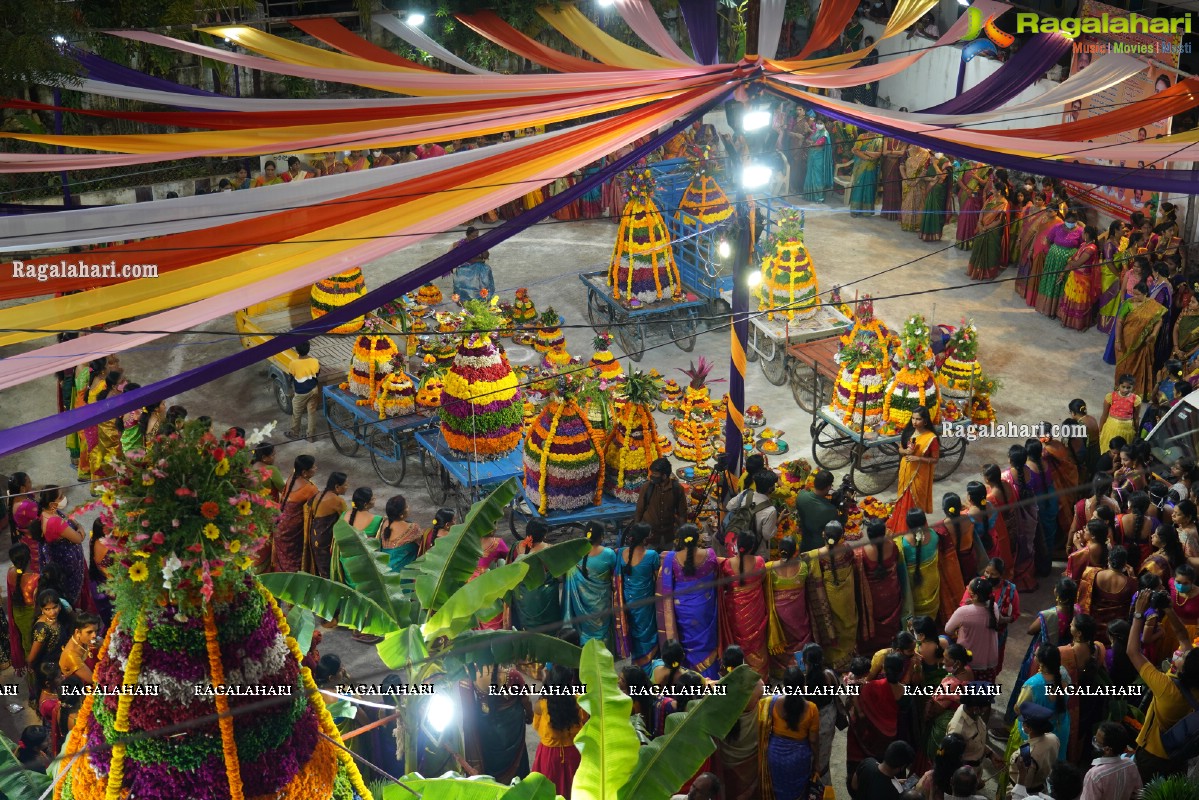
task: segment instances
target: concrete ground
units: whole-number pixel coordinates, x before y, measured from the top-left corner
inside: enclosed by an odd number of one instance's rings
[[[952,226],[947,226],[949,241],[926,243],[882,218],[855,219],[838,203],[807,206],[807,243],[823,289],[843,284],[846,300],[858,292],[881,296],[915,292],[916,296],[876,301],[876,313],[895,328],[911,313],[923,313],[933,322],[955,325],[972,318],[980,331],[980,360],[986,372],[1004,382],[993,402],[1001,422],[1032,423],[1063,420],[1069,399],[1081,397],[1097,410],[1111,385],[1112,369],[1100,361],[1105,338],[1095,332],[1075,333],[1027,308],[1007,283],[971,284],[965,276],[968,254],[952,248]],[[585,359],[591,355],[593,331],[586,326],[586,299],[576,273],[605,268],[613,246],[615,226],[607,220],[539,224],[490,251],[499,294],[510,299],[516,286],[528,286],[539,311],[552,304],[565,318],[568,351]],[[317,455],[318,483],[333,469],[348,473],[351,487],[372,486],[381,500],[399,491],[411,501],[415,521],[429,521],[434,511],[415,463],[398,491],[379,482],[364,451],[354,459],[339,455],[324,434],[314,443],[285,443],[281,434],[288,425],[270,396],[263,367],[247,368],[168,400],[186,406],[192,415],[210,414],[218,431],[235,424],[249,430],[277,420],[278,463],[282,468],[303,452]],[[188,335],[171,338],[121,356],[128,378],[146,384],[238,350],[237,337]],[[769,425],[783,431],[793,456],[811,457],[810,417],[798,408],[787,386],[774,387],[750,364],[746,401],[764,407]],[[727,331],[701,333],[693,354],[684,353],[670,344],[650,350],[639,366],[684,381],[678,369],[700,354],[717,361],[716,377],[727,376],[729,345]],[[76,483],[61,440],[0,461],[0,474],[20,470],[30,473],[36,485]],[[377,286],[444,252],[462,233],[455,230],[365,266],[368,286]],[[6,424],[15,425],[42,417],[54,408],[54,381],[44,378],[4,392],[0,400]],[[372,647],[351,641],[344,631],[328,633],[321,651],[339,653],[354,679],[377,682],[382,667]],[[964,493],[966,482],[977,478],[984,463],[1005,461],[1010,440],[982,440],[970,445],[961,468],[935,491]],[[1039,592],[1020,598],[1024,615],[1013,628],[1001,683],[1009,687],[1029,637],[1024,633],[1031,615],[1051,604],[1048,581]],[[12,737],[32,718],[27,709],[22,715],[0,714],[0,729]],[[844,737],[839,735],[833,760],[835,786],[844,787]],[[201,331],[235,333],[231,317],[204,325]],[[87,502],[87,489],[75,486],[68,491],[72,506]],[[13,358],[32,348],[24,345],[0,353]],[[932,290],[962,284],[965,288],[937,292]],[[451,281],[437,282],[448,296]],[[17,682],[10,669],[0,680]],[[0,554],[7,552],[7,543],[0,540]],[[726,390],[717,383],[714,396]],[[894,487],[883,498],[894,498]]]

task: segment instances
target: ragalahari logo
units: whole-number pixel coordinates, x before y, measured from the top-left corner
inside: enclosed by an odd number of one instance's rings
[[[982,12],[977,8],[971,6],[966,9],[967,27],[966,33],[960,37],[959,41],[968,43],[962,53],[963,61],[969,62],[976,56],[986,53],[997,55],[999,50],[1009,47],[1014,41],[1014,36],[999,29],[995,24],[995,15],[984,19]],[[985,35],[983,39],[978,38]]]

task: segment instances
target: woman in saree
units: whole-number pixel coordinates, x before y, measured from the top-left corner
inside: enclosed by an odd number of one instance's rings
[[[1083,545],[1069,554],[1065,574],[1076,582],[1081,582],[1084,573],[1089,569],[1101,569],[1107,566],[1109,555],[1109,526],[1104,520],[1094,519],[1088,522],[1083,532]]]
[[[38,614],[36,599],[39,574],[31,569],[31,554],[29,548],[18,541],[8,550],[11,565],[6,577],[6,604],[8,632],[11,655],[11,664],[19,676],[24,675],[32,645],[32,629]]]
[[[870,546],[856,550],[858,580],[861,587],[859,609],[861,624],[859,631],[859,650],[866,654],[885,648],[901,630],[903,619],[911,616],[910,609],[905,610],[904,601],[910,598],[903,593],[899,576],[900,560],[899,547],[889,538],[883,520],[873,520],[865,527]]]
[[[998,558],[1005,564],[1012,564],[1012,551],[1004,517],[996,505],[990,502],[988,496],[988,487],[980,482],[971,480],[966,487],[968,504],[967,512],[973,525],[973,535],[981,545],[979,554],[985,551],[987,558],[992,560]],[[997,480],[1002,484],[1002,478],[996,473]]]
[[[977,232],[973,240],[973,247],[962,247],[959,240],[959,249],[971,249],[967,275],[974,280],[992,280],[998,275],[1004,264],[1002,243],[1006,227],[1009,204],[1007,196],[1009,189],[1005,183],[997,183],[992,185],[985,202],[981,205],[976,222]],[[961,219],[959,219],[959,237],[961,230]]]
[[[957,177],[955,188],[960,205],[955,236],[955,247],[960,250],[971,250],[974,245],[976,231],[986,228],[979,216],[984,207],[984,189],[987,185],[990,167],[980,163],[966,162],[965,167]],[[987,201],[991,199],[988,193]]]
[[[580,214],[583,219],[596,219],[603,216],[602,185],[595,185],[580,198]],[[591,178],[603,168],[601,162],[594,162],[583,169],[583,179]]]
[[[884,139],[881,161],[882,206],[881,211],[882,218],[888,220],[899,220],[904,197],[904,183],[902,168],[907,155],[908,145],[903,141],[889,137]]]
[[[804,697],[805,679],[803,671],[797,665],[787,668],[784,678],[785,695],[762,698],[759,704],[760,797],[766,800],[807,800],[812,776],[820,774],[821,765],[814,763],[820,744],[820,716],[816,705]]]
[[[729,800],[756,800],[761,796],[759,711],[765,688],[764,682],[760,678],[756,683],[747,702],[732,729],[723,739],[717,742],[717,761],[720,775],[724,783],[725,796]],[[736,645],[731,645],[722,652],[723,671],[726,675],[745,663],[744,655]],[[639,700],[635,697],[633,718],[635,727],[640,719],[636,711]],[[646,680],[645,687],[650,685]]]
[[[311,528],[311,558],[316,575],[326,578],[330,578],[333,546],[333,528],[347,507],[342,497],[347,490],[347,475],[341,472],[332,472],[327,480],[325,488],[321,491],[313,505],[313,512]]]
[[[118,419],[114,418],[98,423],[95,428],[95,438],[89,442],[89,480],[96,481],[105,480],[113,475],[113,471],[110,460],[121,456],[121,432],[118,426]],[[117,371],[109,371],[97,391],[89,396],[89,402],[94,403],[122,393],[123,385],[121,373]],[[93,484],[92,493],[97,495],[99,488]]]
[[[688,665],[706,678],[716,679],[720,676],[719,651],[719,630],[716,617],[716,582],[718,568],[716,554],[711,548],[699,546],[699,529],[691,523],[678,526],[674,550],[662,556],[662,567],[658,572],[658,638],[663,641],[674,639],[682,644]]]
[[[121,436],[121,444],[122,452],[127,454],[131,452],[145,449],[148,442],[152,440],[157,435],[165,414],[166,406],[164,401],[158,401],[139,409],[129,412],[122,417],[123,430]],[[128,384],[126,391],[132,390],[137,384]]]
[[[721,638],[726,646],[734,644],[741,648],[747,664],[765,680],[769,679],[768,652],[768,608],[766,600],[764,560],[753,553],[758,543],[753,531],[741,531],[737,538],[737,557],[720,560],[719,569],[721,578],[730,580],[720,588],[721,607],[718,617],[721,623]]]
[[[1144,282],[1134,286],[1132,299],[1121,310],[1115,331],[1115,347],[1117,384],[1122,382],[1125,375],[1132,375],[1135,394],[1143,397],[1150,397],[1155,384],[1154,349],[1157,335],[1166,314],[1166,309],[1148,297],[1148,287]]]
[[[888,744],[897,738],[899,719],[899,699],[904,696],[905,688],[901,681],[906,665],[903,656],[893,653],[884,658],[883,675],[862,685],[857,695],[852,698],[849,714],[849,726],[847,730],[847,775],[854,775],[859,764],[867,758],[874,758],[881,761]]]
[[[966,510],[959,495],[950,492],[943,495],[942,506],[945,518],[933,528],[944,542],[947,549],[952,549],[959,571],[952,586],[948,585],[944,587],[950,598],[956,598],[961,594],[957,590],[957,586],[965,587],[978,576],[981,568],[977,553],[984,552],[976,543],[974,531],[975,527],[974,521],[967,515],[962,512]]]
[[[915,508],[931,514],[933,507],[933,487],[936,463],[939,456],[940,442],[928,409],[919,405],[912,413],[911,418],[901,435],[899,451],[903,458],[899,466],[898,483],[898,499],[888,522],[888,529],[893,531],[904,530],[907,512]]]
[[[553,576],[542,566],[543,575],[539,585],[531,589],[520,585],[515,591],[512,607],[512,623],[514,628],[523,631],[536,631],[553,635],[556,627],[561,625],[563,618],[560,594],[561,590],[561,581]],[[526,526],[524,539],[515,545],[513,562],[524,559],[549,547],[545,540],[549,532],[548,526],[540,519],[530,519]],[[656,626],[651,623],[656,648]],[[529,674],[537,674],[535,669]],[[618,630],[621,624],[618,618]]]
[[[60,580],[57,587],[63,599],[74,609],[78,610],[81,606],[87,566],[83,550],[83,543],[86,536],[82,527],[78,522],[69,519],[63,511],[66,501],[65,493],[59,486],[48,486],[38,494],[39,516],[29,526],[30,536],[40,543],[40,564],[39,573],[44,574],[51,565],[57,568]]]
[[[1060,645],[1070,641],[1070,626],[1076,612],[1079,586],[1069,578],[1060,578],[1054,588],[1055,606],[1039,612],[1027,631],[1032,638],[1020,666],[1008,704],[1006,720],[1009,724],[1016,719],[1017,699],[1025,682],[1036,672],[1037,654],[1039,647],[1048,646],[1055,650]]]
[[[1111,223],[1107,232],[1100,237],[1100,293],[1097,303],[1097,327],[1102,333],[1110,334],[1114,326],[1117,312],[1122,298],[1122,271],[1127,260],[1129,227],[1127,222],[1116,220]]]
[[[1073,212],[1068,212],[1061,225],[1051,229],[1045,236],[1047,247],[1039,282],[1036,291],[1034,306],[1038,312],[1051,318],[1055,318],[1067,278],[1067,266],[1073,258],[1084,238],[1084,228],[1078,221],[1077,215]]]
[[[1038,508],[1039,541],[1036,545],[1036,553],[1034,563],[1036,577],[1046,577],[1052,572],[1052,560],[1055,556],[1059,538],[1059,513],[1061,509],[1061,497],[1058,492],[1059,477],[1053,469],[1051,464],[1044,456],[1044,447],[1039,439],[1028,439],[1025,443],[1025,450],[1027,454],[1027,465],[1031,473],[1031,484]]]
[[[1027,217],[1032,207],[1028,192],[1023,186],[1012,190],[1010,207],[1004,232],[1003,250],[1000,263],[1005,267],[1018,262],[1020,257],[1018,246]]]
[[[807,557],[796,558],[798,546],[794,537],[788,536],[781,540],[779,546],[780,559],[766,563],[767,581],[766,585],[769,620],[769,645],[772,677],[780,677],[786,668],[796,663],[796,654],[813,640],[807,600],[807,583],[810,567]]]
[[[1184,364],[1185,372],[1189,374],[1199,360],[1199,292],[1185,292],[1186,301],[1175,322],[1173,333],[1173,356],[1178,359]]]
[[[924,713],[924,728],[923,752],[930,761],[934,758],[940,743],[945,737],[948,724],[961,703],[961,696],[968,684],[975,681],[970,666],[971,654],[962,644],[954,643],[946,647],[943,661],[945,674],[938,685],[936,692],[926,699]]]
[[[311,552],[310,545],[313,510],[312,503],[319,491],[310,479],[316,474],[316,461],[314,456],[305,454],[296,457],[293,466],[293,471],[284,488],[281,499],[280,514],[276,521],[272,537],[271,571],[280,572],[310,571]]]
[[[941,578],[939,566],[940,537],[928,527],[926,515],[920,509],[914,508],[907,512],[906,531],[900,540],[905,570],[900,576],[905,594],[904,607],[909,608],[914,616],[936,619],[941,611]]]
[[[528,776],[530,769],[526,736],[527,727],[533,720],[533,708],[529,696],[515,693],[527,687],[526,681],[518,669],[490,665],[479,668],[472,682],[464,683],[472,702],[462,704],[465,760],[481,773],[505,784]]]
[[[1036,307],[1039,290],[1044,276],[1045,260],[1052,242],[1050,237],[1056,231],[1063,227],[1063,217],[1059,211],[1047,207],[1045,215],[1048,219],[1032,241],[1030,252],[1030,267],[1026,282],[1024,295],[1026,304],[1031,307]]]
[[[468,580],[475,580],[484,574],[494,566],[501,564],[507,559],[510,549],[507,543],[493,532],[481,538],[482,552],[474,572]],[[488,620],[480,620],[476,630],[502,630],[511,628],[511,617],[510,606],[505,602],[502,609]],[[609,605],[603,608],[610,608],[610,572],[607,581],[609,588]],[[600,620],[605,626],[610,624],[606,616]]]
[[[1065,327],[1080,331],[1086,331],[1095,321],[1100,291],[1100,281],[1098,264],[1099,258],[1097,231],[1093,226],[1088,225],[1083,228],[1082,243],[1065,266],[1067,273],[1062,295],[1057,311],[1057,317]]]
[[[91,401],[93,388],[102,383],[104,377],[110,369],[109,364],[119,365],[116,355],[94,359],[85,367],[77,367],[74,378],[72,396],[72,408],[77,410]],[[82,481],[88,480],[90,471],[90,451],[96,436],[95,426],[91,426],[68,436],[67,446],[72,462],[77,468],[78,478]]]
[[[1120,317],[1124,314],[1130,303],[1136,286],[1142,282],[1148,285],[1152,274],[1151,263],[1141,244],[1142,235],[1138,232],[1133,232],[1129,238],[1129,245],[1124,254],[1126,263],[1121,280],[1122,290],[1114,312],[1115,316],[1109,334],[1102,361],[1110,365],[1116,365],[1117,332]]]
[[[1096,642],[1098,627],[1094,619],[1085,613],[1076,613],[1071,623],[1070,630],[1071,641],[1058,646],[1060,666],[1066,673],[1072,686],[1093,690],[1099,687],[1098,668],[1106,663],[1106,647],[1101,643]],[[1095,729],[1105,716],[1106,703],[1099,698],[1089,697],[1086,703],[1081,703],[1078,694],[1067,698],[1067,712],[1070,724],[1068,740],[1063,740],[1061,747],[1070,762],[1079,763],[1085,754],[1084,749]]]
[[[856,563],[853,548],[844,541],[844,527],[839,522],[833,521],[826,524],[823,536],[826,544],[808,555],[819,566],[810,573],[809,588],[815,597],[809,599],[809,606],[817,609],[816,613],[824,616],[824,620],[814,620],[818,630],[828,631],[827,641],[822,642],[828,663],[835,669],[843,669],[855,653],[859,621],[857,604]]]
[[[882,136],[867,136],[859,137],[852,147],[852,154],[854,158],[854,165],[851,177],[852,187],[849,205],[852,217],[865,216],[874,216],[880,160],[882,156]]]
[[[1058,647],[1050,644],[1041,644],[1035,652],[1036,670],[1012,696],[1016,699],[1015,708],[1019,709],[1026,703],[1034,703],[1053,712],[1053,731],[1061,744],[1057,761],[1068,761],[1067,745],[1071,731],[1071,723],[1065,692],[1066,688],[1072,686],[1069,675],[1061,662],[1061,652]],[[1028,738],[1019,719],[1015,721],[1008,742],[1009,758]],[[1054,691],[1050,693],[1051,686]]]
[[[395,572],[399,572],[416,559],[422,532],[420,526],[408,520],[409,504],[402,495],[395,495],[388,499],[385,505],[385,520],[381,523],[377,535],[381,551],[388,555],[390,568]]]
[[[1115,621],[1127,618],[1133,595],[1137,587],[1137,582],[1128,566],[1128,554],[1126,549],[1120,546],[1114,546],[1109,553],[1107,563],[1102,566],[1086,568],[1078,582],[1078,605],[1081,611],[1090,615],[1097,625],[1096,637],[1109,644],[1106,628]]]
[[[814,121],[814,128],[809,140],[807,166],[804,188],[804,198],[810,201],[821,203],[825,202],[825,192],[833,186],[834,165],[831,138],[822,120],[817,117]]]
[[[592,521],[585,529],[584,536],[591,545],[591,549],[565,577],[562,602],[563,617],[567,624],[580,632],[580,646],[593,639],[598,639],[609,649],[613,647],[611,613],[613,605],[613,574],[617,564],[616,552],[602,545],[603,525]]]
[[[631,659],[632,664],[648,672],[659,653],[654,596],[661,559],[657,551],[646,546],[653,529],[648,522],[637,522],[628,527],[626,543],[617,553],[617,568],[615,574],[614,600],[616,604],[615,617],[617,657]]]
[[[932,153],[927,149],[912,145],[908,149],[902,168],[903,194],[900,216],[901,229],[910,232],[919,231],[926,198],[931,187],[923,178],[932,161]]]
[[[919,237],[922,241],[931,242],[940,241],[943,235],[946,218],[948,184],[952,173],[952,163],[942,155],[936,154],[930,161],[920,179],[928,187],[920,220],[920,230]]]
[[[1013,259],[1017,266],[1017,272],[1013,287],[1018,296],[1025,297],[1029,287],[1033,263],[1033,249],[1039,238],[1049,226],[1056,222],[1055,212],[1047,208],[1043,195],[1035,192],[1029,208],[1022,218],[1020,234],[1014,244]]]
[[[1020,591],[1035,591],[1037,587],[1035,568],[1040,511],[1036,499],[1036,477],[1027,464],[1028,452],[1024,446],[1012,445],[1008,452],[1009,468],[1003,472],[1002,479],[1009,489],[1013,500],[1007,507],[1013,512],[1009,520],[1008,530],[1013,542],[1015,583]]]
[[[555,666],[548,675],[544,685],[553,693],[543,696],[537,700],[534,707],[533,725],[540,738],[535,754],[531,770],[545,776],[553,783],[558,794],[570,800],[572,781],[580,763],[580,752],[575,743],[575,739],[589,715],[580,708],[576,698],[567,692],[577,681],[565,667]]]
[[[1012,576],[1014,580],[1017,548],[1016,537],[1019,511],[1017,490],[1005,480],[999,466],[995,464],[985,464],[982,472],[985,488],[985,500],[988,505],[997,515],[994,537],[998,547],[1003,548],[998,542],[1007,541],[1005,562],[1012,570]],[[967,489],[969,495],[971,491],[969,483]],[[1003,552],[999,552],[999,557],[1004,557]]]

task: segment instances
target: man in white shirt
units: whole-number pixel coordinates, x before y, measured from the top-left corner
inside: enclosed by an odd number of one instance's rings
[[[1129,738],[1126,730],[1120,723],[1108,721],[1101,724],[1094,738],[1093,745],[1099,757],[1093,760],[1091,768],[1084,774],[1081,800],[1134,800],[1142,790],[1142,779],[1133,759],[1125,755]]]

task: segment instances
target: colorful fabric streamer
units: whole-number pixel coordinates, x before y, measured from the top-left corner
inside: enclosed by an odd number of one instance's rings
[[[565,4],[557,8],[549,6],[537,6],[536,12],[566,38],[599,61],[607,65],[641,70],[668,69],[681,66],[686,63],[664,58],[638,50],[610,36],[595,25],[573,6]]]
[[[976,85],[945,102],[920,110],[920,113],[937,114],[967,114],[993,110],[1013,99],[1039,79],[1060,60],[1070,48],[1072,40],[1059,33],[1041,33],[1032,37],[1006,62],[996,71]]]
[[[415,47],[420,51],[426,52],[445,63],[471,74],[480,75],[494,75],[495,73],[470,64],[444,48],[417,28],[412,26],[392,15],[374,15],[371,20],[398,38]]]
[[[290,24],[307,34],[330,46],[347,54],[373,62],[414,69],[436,72],[434,68],[412,61],[377,45],[349,30],[332,18],[323,19],[297,19],[289,20]]]
[[[683,17],[695,58],[703,65],[713,65],[718,63],[718,29],[717,0],[679,0],[679,7]]]
[[[504,48],[539,65],[558,72],[604,72],[620,68],[606,65],[569,55],[545,46],[512,27],[492,11],[483,10],[472,13],[457,13],[454,18],[481,36]]]
[[[615,0],[616,9],[630,29],[659,55],[664,58],[686,64],[698,64],[695,60],[684,52],[675,41],[673,36],[666,30],[656,12],[647,0]]]
[[[785,14],[786,0],[761,0],[757,49],[757,55],[764,59],[772,59],[776,57]],[[821,3],[822,12],[825,3]]]
[[[791,60],[796,61],[805,59],[810,55],[826,48],[837,42],[842,33],[849,24],[859,4],[853,0],[821,0],[815,21],[810,31],[808,40],[802,49]],[[774,58],[762,52],[765,58]]]

